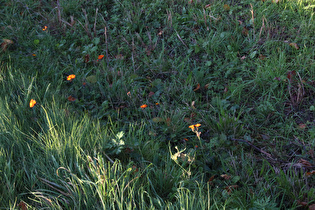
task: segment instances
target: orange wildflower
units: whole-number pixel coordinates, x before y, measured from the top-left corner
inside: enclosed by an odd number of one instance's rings
[[[43,26],[45,27],[41,30],[45,31],[49,28],[47,26]]]
[[[192,131],[195,131],[195,127],[196,128],[200,127],[202,125],[200,124],[194,124],[196,125],[191,125],[188,127],[192,129]],[[199,129],[197,129],[197,130],[198,130]]]
[[[33,108],[37,102],[35,101],[37,100],[31,99],[29,104],[30,108]]]
[[[156,105],[159,105],[159,103],[156,103]]]
[[[147,105],[145,104],[144,104],[139,107],[143,109],[147,107]]]
[[[36,54],[32,54],[32,56],[36,57]]]
[[[195,126],[194,125],[190,125],[189,128],[191,128],[193,131]]]
[[[104,55],[99,55],[98,57],[98,61],[99,60],[103,59]]]
[[[76,76],[73,74],[72,74],[68,76],[67,79],[68,81],[72,81]]]
[[[194,126],[196,127],[200,127],[202,125],[200,124],[195,124]]]

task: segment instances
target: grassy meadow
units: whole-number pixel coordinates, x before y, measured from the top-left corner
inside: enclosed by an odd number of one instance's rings
[[[127,0],[0,0],[0,209],[228,209],[315,209],[315,0],[143,0],[132,1]]]

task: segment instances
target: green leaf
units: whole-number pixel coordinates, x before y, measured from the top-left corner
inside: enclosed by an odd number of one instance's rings
[[[233,177],[231,181],[233,184],[237,183],[240,179],[240,177],[238,176],[234,176],[236,177]]]
[[[164,122],[164,119],[163,119],[159,117],[156,117],[151,120],[156,123],[163,122]]]
[[[97,78],[96,75],[91,75],[86,78],[86,79],[88,82],[93,84],[97,82]]]

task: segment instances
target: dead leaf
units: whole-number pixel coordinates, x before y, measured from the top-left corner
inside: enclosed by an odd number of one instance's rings
[[[299,49],[299,46],[295,43],[290,43],[289,45],[297,50]]]
[[[267,57],[265,56],[261,54],[260,53],[259,58],[261,60],[263,60]]]
[[[158,36],[160,36],[165,32],[162,30],[160,30],[158,34]]]
[[[200,84],[198,82],[197,87],[192,91],[196,91],[200,89]]]
[[[224,188],[228,193],[229,194],[231,194],[232,191],[237,189],[240,187],[237,185],[230,185],[232,186],[228,186]]]
[[[299,161],[299,163],[300,163],[304,166],[302,167],[311,168],[312,166],[312,164],[306,160],[301,158]]]
[[[242,33],[244,36],[248,36],[249,30],[245,27],[243,27]]]
[[[281,78],[279,77],[274,77],[274,81],[275,80],[281,81]]]
[[[27,210],[28,209],[26,205],[23,201],[19,201],[21,202],[17,205],[23,210]]]
[[[223,174],[220,176],[226,180],[228,180],[232,177],[226,174]]]
[[[211,4],[207,4],[206,6],[205,4],[205,9],[209,8],[210,9]]]
[[[191,106],[193,109],[196,109],[194,105],[195,105],[195,101],[192,101]]]
[[[68,99],[68,101],[72,102],[76,101],[76,98],[72,96],[69,96]]]
[[[302,202],[298,200],[297,201],[298,205],[300,205],[306,207],[308,203],[307,202],[303,202],[302,200]]]
[[[292,79],[295,74],[296,76],[296,72],[294,71],[290,71],[287,73],[287,77],[290,81]]]
[[[157,133],[153,131],[149,131],[149,135],[152,136],[156,136],[157,134]]]
[[[186,117],[185,119],[184,117],[184,121],[190,124],[192,124],[192,120],[190,118]]]
[[[6,51],[8,46],[14,43],[12,40],[7,39],[3,39],[3,42],[1,44],[2,51]]]
[[[301,129],[305,129],[307,126],[308,125],[302,123],[298,125],[298,128]]]
[[[223,10],[229,11],[230,10],[230,6],[228,4],[224,4],[223,8],[225,9]]]
[[[309,206],[309,210],[315,210],[315,204],[313,204]]]
[[[167,126],[170,126],[171,120],[172,119],[168,118],[164,121],[166,122]]]
[[[87,63],[88,63],[90,58],[89,54],[86,54],[84,58],[84,62]]]
[[[209,178],[208,182],[212,182],[214,180],[215,176],[214,174],[213,176]]]
[[[121,54],[119,54],[115,56],[115,59],[119,60],[123,60],[124,58],[125,57]]]
[[[310,172],[307,172],[304,174],[308,177],[314,174],[315,174],[315,170],[314,170]]]

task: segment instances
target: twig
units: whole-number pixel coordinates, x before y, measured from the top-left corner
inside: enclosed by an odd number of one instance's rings
[[[98,8],[96,8],[95,19],[93,30],[94,30],[94,37],[96,37],[96,24],[97,20]]]
[[[247,141],[242,139],[237,139],[233,138],[230,140],[236,141],[240,141],[246,143],[258,151],[266,155],[270,158],[272,158],[271,154],[268,153],[261,149],[257,147],[251,143]]]
[[[132,36],[132,62],[134,73],[136,72],[135,67],[134,54],[135,48],[134,43],[134,39]]]
[[[293,135],[295,139],[296,140],[300,143],[304,150],[305,151],[307,152],[307,150],[303,141],[303,144],[297,137]]]
[[[113,164],[115,163],[108,155],[104,153],[104,154],[109,161]]]
[[[106,47],[105,51],[106,55],[107,69],[109,69],[109,63],[108,48],[108,41],[107,32],[107,28],[105,25],[105,32],[104,30],[105,39],[105,43]]]
[[[57,191],[65,196],[70,196],[70,194],[62,191],[59,189],[53,186],[58,186],[58,185],[43,178],[39,177],[37,178],[41,180],[40,181],[47,185],[53,189]]]
[[[60,5],[59,0],[57,0],[57,12],[58,22],[61,26],[62,19],[61,21],[61,9]]]
[[[184,45],[188,50],[188,47],[184,42],[176,30],[177,37],[179,38],[179,39]]]
[[[92,38],[92,36],[90,31],[89,30],[89,23],[87,14],[85,9],[82,9],[83,12],[85,17],[85,28],[84,26],[86,33],[87,31],[87,34],[91,40]]]

